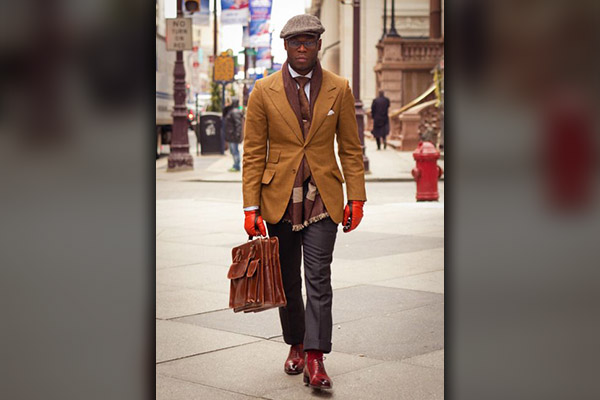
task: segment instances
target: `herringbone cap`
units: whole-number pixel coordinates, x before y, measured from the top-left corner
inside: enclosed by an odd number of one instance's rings
[[[309,34],[318,36],[322,34],[325,30],[320,20],[316,16],[308,14],[302,14],[293,17],[287,22],[281,31],[280,38],[287,39],[300,34]]]

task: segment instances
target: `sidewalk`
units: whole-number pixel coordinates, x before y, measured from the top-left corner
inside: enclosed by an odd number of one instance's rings
[[[226,276],[231,260],[231,248],[247,240],[243,227],[241,182],[210,182],[182,181],[180,173],[161,173],[157,170],[156,193],[156,366],[157,400],[216,399],[276,399],[287,400],[312,398],[429,400],[443,398],[444,374],[444,183],[440,181],[440,202],[414,202],[415,184],[408,182],[368,182],[364,219],[356,231],[346,234],[339,230],[332,265],[333,307],[333,351],[326,356],[326,369],[333,382],[332,393],[315,391],[303,385],[301,376],[288,376],[283,371],[283,364],[289,348],[282,340],[277,309],[254,314],[234,314],[228,307],[229,283]],[[207,180],[219,162],[228,169],[229,157],[212,156],[202,169]],[[385,152],[369,151],[374,161],[395,155],[389,149]]]
[[[156,180],[182,181],[217,182],[241,182],[241,172],[234,173],[226,171],[233,165],[231,154],[227,152],[223,155],[196,155],[196,139],[194,134],[189,132],[190,153],[194,156],[194,170],[175,173],[167,172],[167,157],[163,156],[156,163]],[[414,182],[411,172],[415,165],[412,153],[398,151],[389,146],[386,150],[377,151],[375,140],[369,137],[365,137],[366,151],[370,166],[370,172],[365,175],[366,181],[377,182],[394,181],[398,182],[407,181]],[[438,164],[443,170],[445,161],[438,159]],[[243,155],[243,150],[240,144],[240,151]]]

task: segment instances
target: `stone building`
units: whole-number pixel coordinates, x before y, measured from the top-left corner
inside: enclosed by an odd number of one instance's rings
[[[377,46],[382,37],[384,21],[384,2],[387,2],[387,31],[391,25],[392,0],[362,0],[361,5],[361,72],[360,76],[361,96],[364,106],[368,109],[379,88],[383,88],[392,102],[391,110],[400,108],[411,96],[418,96],[422,84],[412,84],[407,80],[404,89],[398,81],[388,80],[383,76],[378,80],[375,69],[381,56]],[[324,68],[346,78],[352,83],[353,13],[352,0],[313,0],[308,12],[319,17],[326,29],[322,37],[321,62]],[[394,24],[397,32],[403,39],[427,41],[430,35],[430,4],[434,0],[395,0],[395,13]],[[440,4],[441,33],[443,38],[444,0],[438,0]],[[423,73],[414,80],[425,80]],[[431,84],[432,76],[428,71],[428,83]]]

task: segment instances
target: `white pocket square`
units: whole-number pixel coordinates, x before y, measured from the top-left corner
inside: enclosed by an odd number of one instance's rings
[[[334,111],[333,110],[329,110],[328,114],[326,115],[329,116],[334,114]]]

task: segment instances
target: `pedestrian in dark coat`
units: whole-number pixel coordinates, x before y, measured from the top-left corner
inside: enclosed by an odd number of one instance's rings
[[[231,172],[236,172],[240,171],[240,160],[239,145],[242,141],[243,116],[239,108],[239,101],[235,98],[232,102],[230,110],[227,113],[225,117],[225,139],[229,144],[229,148],[234,160],[233,167],[228,170]]]
[[[389,134],[389,118],[388,113],[390,102],[388,98],[384,96],[384,92],[379,90],[379,96],[373,100],[371,110],[373,121],[373,126],[372,135],[376,138],[377,146],[377,150],[380,150],[382,141],[385,149],[387,148],[386,136]]]

